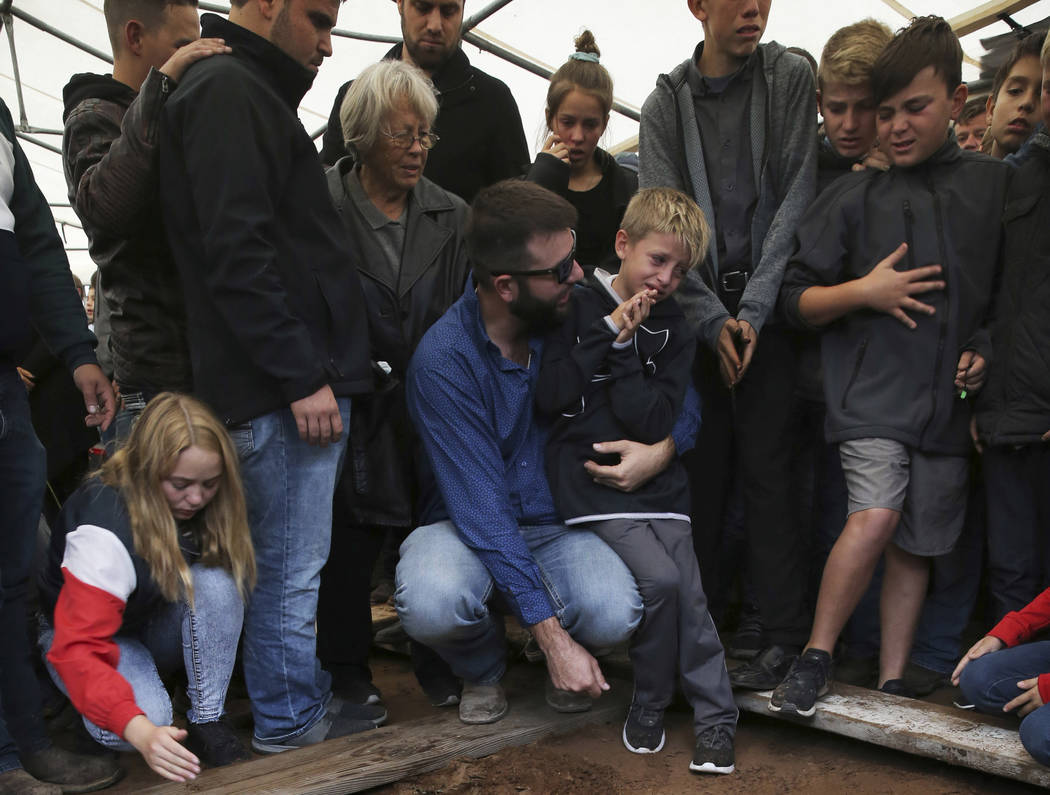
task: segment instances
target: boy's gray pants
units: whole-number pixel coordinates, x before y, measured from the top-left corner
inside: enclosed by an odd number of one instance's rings
[[[680,671],[683,692],[694,710],[694,726],[697,733],[710,726],[723,725],[734,731],[738,714],[732,694],[725,662],[724,650],[708,610],[695,555],[690,522],[684,520],[619,518],[584,525],[605,541],[624,561],[635,577],[644,605],[642,622],[634,636],[630,650],[635,682],[634,702],[649,709],[666,709],[673,696],[676,671]]]

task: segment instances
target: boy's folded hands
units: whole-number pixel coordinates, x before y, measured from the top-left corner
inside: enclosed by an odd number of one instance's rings
[[[621,330],[616,339],[616,343],[623,343],[632,339],[638,326],[648,318],[652,306],[655,301],[656,290],[644,289],[622,303],[610,314],[610,318]]]

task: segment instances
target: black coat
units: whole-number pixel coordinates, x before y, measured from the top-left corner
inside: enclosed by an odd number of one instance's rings
[[[1042,435],[1050,430],[1050,138],[1042,133],[1033,144],[1030,157],[1014,177],[1004,213],[1004,246],[1002,283],[998,294],[992,331],[993,358],[989,364],[988,380],[978,400],[978,425],[981,437],[989,444],[1017,444],[1040,443]]]
[[[904,241],[910,246],[897,271],[940,263],[946,289],[918,297],[935,308],[935,316],[911,314],[918,326],[912,331],[889,314],[867,309],[849,313],[823,329],[822,352],[828,442],[870,437],[893,439],[928,454],[967,455],[971,447],[968,431],[971,403],[957,398],[953,381],[961,352],[973,349],[990,358],[987,324],[1000,256],[1001,218],[1011,167],[985,155],[960,150],[953,136],[932,157],[916,167],[855,172],[835,180],[807,211],[797,233],[797,249],[786,269],[780,301],[788,321],[808,328],[798,309],[800,294],[813,285],[834,285],[865,276]]]
[[[337,396],[367,392],[372,388],[365,303],[356,269],[359,254],[329,198],[325,178],[311,140],[295,113],[315,76],[273,44],[238,25],[209,13],[202,18],[202,36],[224,38],[234,52],[195,63],[164,107],[160,145],[160,170],[165,224],[187,302],[187,321],[195,390],[230,425],[277,410],[329,384]]]
[[[480,189],[504,179],[521,175],[528,166],[530,159],[518,108],[508,87],[501,81],[472,66],[461,49],[457,49],[450,59],[432,77],[439,94],[439,112],[432,129],[442,139],[429,154],[423,176],[470,203]],[[347,155],[338,113],[351,81],[342,85],[337,93],[323,142],[321,158],[326,167]],[[400,60],[403,44],[397,44],[383,58]]]
[[[468,209],[464,201],[423,177],[410,194],[403,252],[397,279],[384,264],[386,257],[362,221],[352,197],[347,193],[343,177],[353,166],[352,158],[344,157],[328,173],[328,187],[335,206],[356,239],[362,257],[359,269],[369,325],[373,360],[387,362],[393,372],[376,394],[356,398],[351,416],[350,448],[336,497],[343,500],[352,522],[366,526],[411,527],[414,523],[415,497],[419,490],[415,464],[422,459],[422,452],[407,413],[403,383],[409,360],[424,333],[462,293],[469,271],[463,235]]]

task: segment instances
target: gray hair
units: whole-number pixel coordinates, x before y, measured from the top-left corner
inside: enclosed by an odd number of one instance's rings
[[[415,66],[400,60],[383,60],[368,67],[354,80],[344,98],[339,115],[345,146],[358,157],[367,152],[374,146],[389,113],[404,101],[422,120],[425,127],[431,127],[439,110],[434,85],[424,72]]]

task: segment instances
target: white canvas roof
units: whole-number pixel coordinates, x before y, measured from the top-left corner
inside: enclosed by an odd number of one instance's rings
[[[616,80],[616,95],[628,107],[639,108],[658,76],[689,56],[703,32],[683,0],[528,0],[468,1],[465,15],[485,17],[463,44],[470,61],[509,84],[517,101],[531,146],[536,149],[541,141],[545,79],[478,47],[479,41],[514,50],[535,68],[558,67],[572,50],[572,38],[586,26],[594,32],[602,52],[602,61]],[[94,270],[75,214],[69,206],[59,153],[62,121],[62,88],[74,72],[109,72],[109,65],[99,57],[110,53],[100,0],[0,0],[5,39],[0,45],[0,92],[19,125],[20,107],[10,44],[13,35],[25,123],[23,146],[63,234],[74,271],[84,279]],[[1018,25],[1032,24],[1050,15],[1050,0],[995,0],[975,5],[969,0],[775,0],[764,39],[806,48],[818,59],[825,40],[835,29],[865,17],[880,19],[896,30],[915,14],[939,14],[951,20],[960,33],[967,60],[963,67],[965,80],[978,79],[977,63],[985,53],[980,40],[1012,30],[996,13],[1007,13]],[[316,131],[326,123],[337,88],[384,54],[401,33],[394,0],[347,0],[341,7],[337,28],[387,39],[371,42],[340,36],[299,110],[306,129]],[[614,112],[604,143],[610,146],[637,134],[637,122]],[[228,8],[228,0],[202,3],[202,11]],[[98,55],[86,53],[77,43],[94,49]]]

